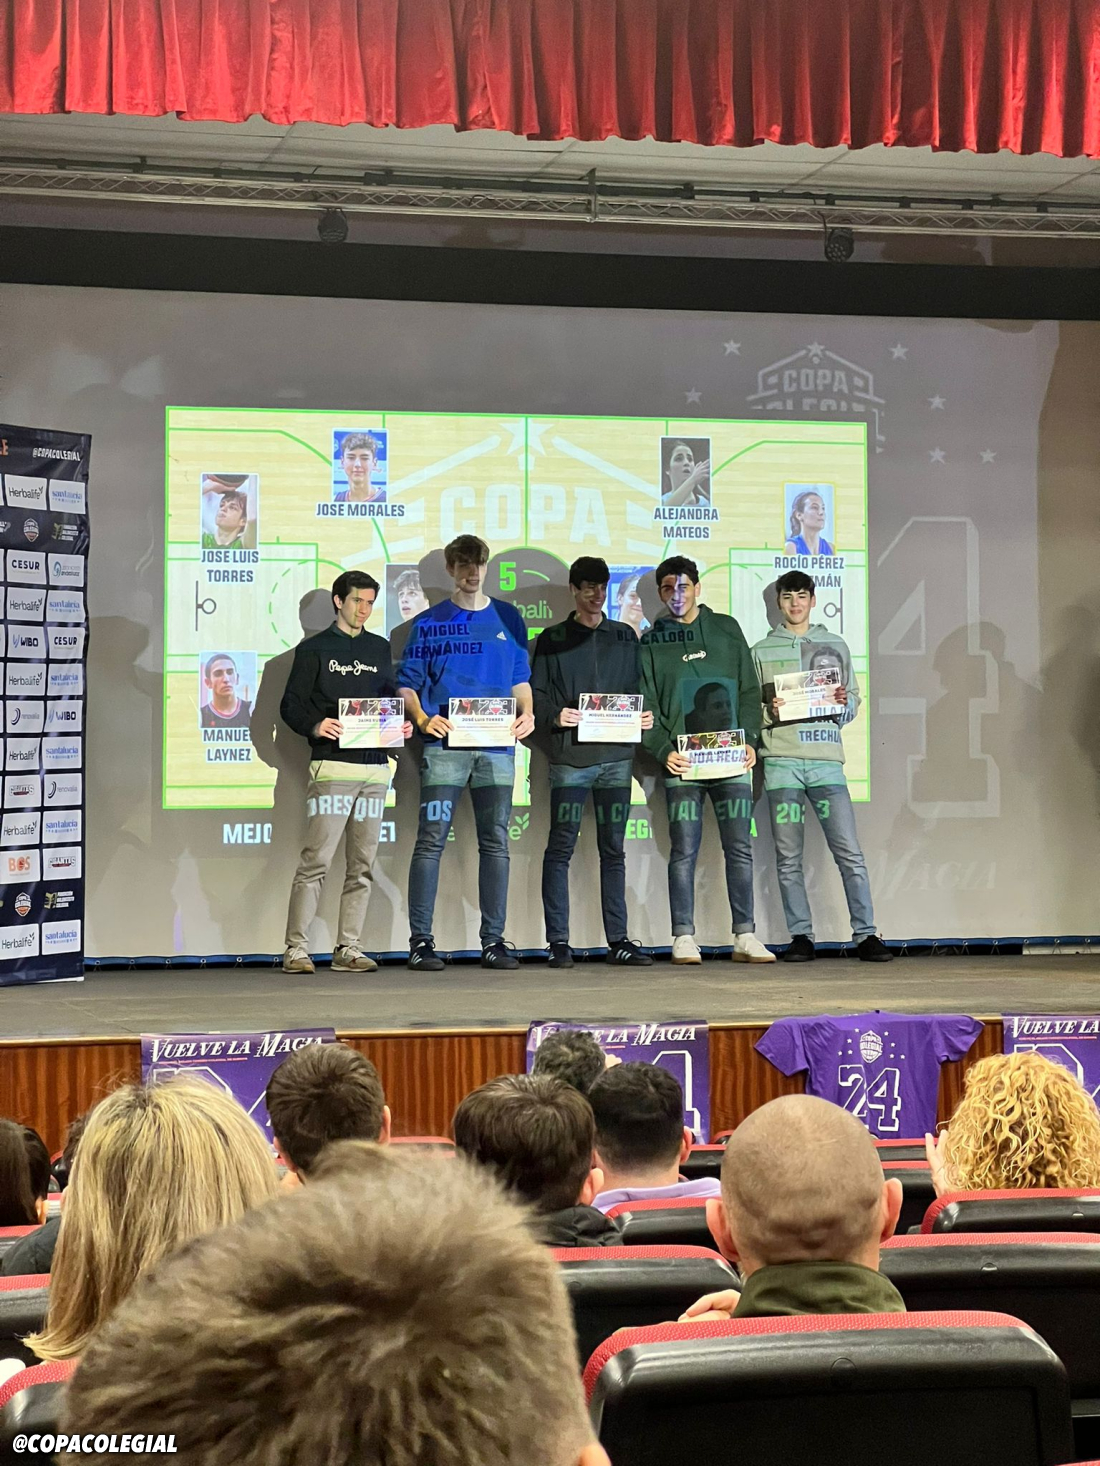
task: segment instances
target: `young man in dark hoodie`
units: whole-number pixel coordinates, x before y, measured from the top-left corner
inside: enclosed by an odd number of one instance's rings
[[[639,690],[639,642],[631,625],[611,620],[603,613],[610,573],[605,560],[585,555],[571,565],[568,584],[577,608],[567,619],[544,630],[536,642],[532,678],[536,725],[552,730],[550,751],[551,831],[543,862],[542,893],[551,967],[573,967],[569,935],[569,866],[578,836],[587,795],[591,789],[596,816],[603,918],[609,962],[621,965],[652,965],[652,960],[627,934],[624,840],[629,814],[634,745],[578,741],[581,694],[637,694]],[[642,729],[653,728],[653,712],[642,712]]]
[[[642,737],[645,746],[664,768],[671,848],[668,871],[674,963],[700,963],[701,956],[694,934],[695,869],[701,840],[704,798],[710,794],[725,858],[726,882],[732,917],[734,962],[771,963],[776,957],[755,937],[751,840],[752,794],[751,775],[695,783],[684,778],[690,763],[678,750],[677,737],[687,732],[742,729],[749,752],[748,770],[753,767],[762,719],[760,687],[747,642],[737,621],[699,603],[699,571],[692,559],[677,555],[667,559],[655,571],[658,594],[669,612],[641,637],[641,692],[654,713],[654,727]]]
[[[490,1168],[511,1195],[535,1208],[534,1229],[540,1240],[554,1247],[622,1246],[619,1225],[590,1205],[603,1186],[603,1171],[594,1165],[595,1120],[587,1099],[571,1086],[555,1078],[511,1075],[488,1081],[463,1099],[452,1119],[456,1148],[474,1161]]]
[[[397,690],[388,641],[364,630],[379,589],[378,581],[364,572],[350,571],[338,576],[331,589],[337,617],[330,628],[299,643],[279,711],[290,729],[309,740],[312,755],[307,796],[307,832],[290,898],[283,965],[284,973],[314,973],[308,949],[308,932],[320,898],[322,886],[340,840],[346,829],[346,873],[340,904],[337,939],[332,964],[334,971],[374,971],[378,965],[361,951],[360,942],[372,888],[373,868],[391,773],[385,750],[341,747],[343,729],[338,716],[340,698],[396,698]],[[411,723],[405,723],[404,737],[412,737]]]

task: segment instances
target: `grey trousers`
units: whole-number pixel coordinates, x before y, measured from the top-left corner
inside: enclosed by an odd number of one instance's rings
[[[387,785],[351,779],[335,781],[310,781],[306,792],[307,834],[291,889],[286,935],[286,947],[309,951],[308,933],[320,899],[323,883],[340,841],[346,830],[346,870],[339,911],[337,946],[358,946],[368,910],[373,880],[373,868],[385,806]]]

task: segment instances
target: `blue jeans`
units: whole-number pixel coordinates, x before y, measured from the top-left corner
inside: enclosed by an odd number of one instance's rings
[[[480,937],[483,947],[502,940],[506,918],[509,869],[508,829],[511,816],[514,779],[514,750],[446,749],[437,745],[426,745],[423,752],[418,833],[410,865],[408,903],[412,941],[432,940],[432,927],[438,884],[439,862],[462,790],[469,785],[474,812],[479,856],[479,900],[481,915]]]
[[[577,767],[564,764],[550,764],[551,828],[543,863],[542,894],[548,942],[569,942],[569,865],[577,840],[589,789],[592,793],[597,823],[596,835],[600,866],[601,900],[605,934],[609,944],[627,938],[624,839],[630,808],[632,758]]]
[[[693,782],[670,776],[665,780],[671,850],[668,871],[669,894],[673,935],[694,934],[695,870],[702,836],[703,801],[709,795],[713,805],[725,861],[725,875],[734,935],[754,930],[753,886],[751,841],[752,795],[751,778],[743,776],[735,779]]]
[[[777,863],[777,872],[785,918],[792,937],[800,934],[814,940],[813,922],[803,872],[803,845],[807,806],[812,806],[843,881],[854,937],[857,941],[876,932],[870,886],[865,860],[859,844],[853,808],[841,766],[832,764],[826,772],[816,760],[783,759],[765,761],[765,782]],[[822,775],[841,782],[818,783]]]

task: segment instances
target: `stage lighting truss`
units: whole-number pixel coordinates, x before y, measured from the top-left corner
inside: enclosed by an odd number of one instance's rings
[[[0,157],[0,194],[280,210],[330,210],[398,216],[464,217],[783,231],[851,230],[859,234],[967,234],[984,237],[1025,235],[1100,238],[1100,202],[1014,199],[998,197],[921,197],[710,187],[599,180],[593,172],[581,180],[538,180],[402,174],[387,170],[355,175],[315,170],[309,174],[157,165],[142,159],[131,163],[46,161]]]

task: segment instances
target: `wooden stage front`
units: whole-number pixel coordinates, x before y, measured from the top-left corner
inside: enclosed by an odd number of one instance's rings
[[[985,1028],[965,1060],[944,1066],[940,1094],[941,1119],[951,1114],[968,1064],[1002,1047],[1002,1013],[1100,1013],[1100,955],[1046,957],[907,956],[881,968],[838,957],[800,966],[753,967],[712,959],[695,968],[664,965],[626,971],[584,962],[567,972],[553,972],[534,962],[509,975],[458,964],[439,974],[413,974],[397,965],[363,977],[319,970],[315,978],[286,977],[272,967],[138,970],[90,973],[85,982],[0,989],[0,1114],[37,1127],[53,1150],[60,1146],[67,1122],[115,1085],[140,1075],[140,1033],[260,1030],[328,1026],[371,1058],[382,1077],[398,1134],[447,1134],[455,1106],[473,1087],[498,1074],[523,1071],[527,1023],[551,1019],[595,1022],[706,1019],[710,1025],[711,1128],[728,1128],[770,1098],[802,1089],[802,1080],[783,1077],[753,1047],[774,1018],[796,1013],[884,1011],[969,1013],[984,1020]]]

